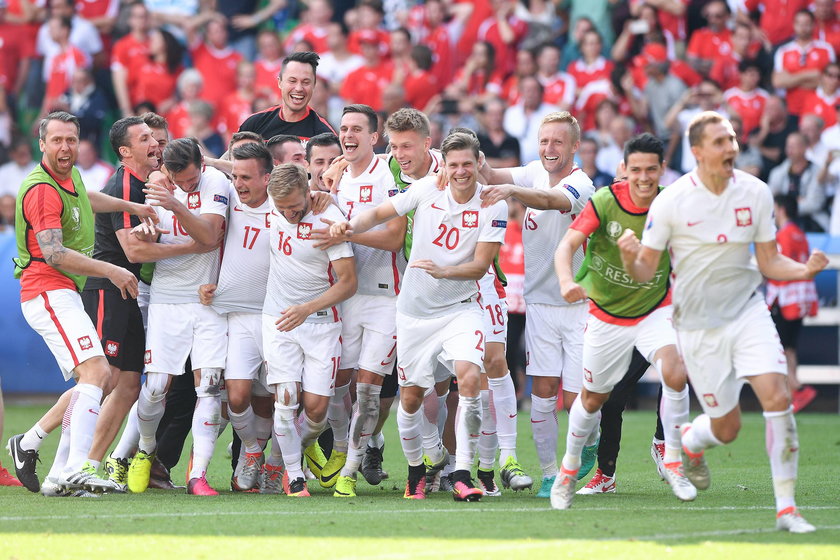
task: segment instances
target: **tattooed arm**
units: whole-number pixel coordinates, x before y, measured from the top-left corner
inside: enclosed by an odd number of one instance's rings
[[[134,274],[123,268],[106,262],[93,259],[68,248],[63,245],[63,230],[57,229],[45,229],[35,234],[46,264],[67,273],[106,278],[110,280],[120,291],[124,299],[129,297],[136,298],[138,291],[138,282]]]

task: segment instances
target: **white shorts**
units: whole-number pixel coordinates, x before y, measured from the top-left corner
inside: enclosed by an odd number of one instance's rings
[[[272,395],[265,384],[264,360],[262,329],[262,313],[236,312],[227,313],[228,337],[227,356],[224,375],[225,380],[252,380],[252,394],[259,396],[267,396]]]
[[[677,331],[678,347],[684,361],[693,390],[698,397],[705,413],[714,418],[723,416],[738,406],[740,393],[746,377],[769,373],[787,374],[786,357],[768,309],[761,296],[756,296],[749,302],[740,316],[727,324],[713,329],[706,329]]]
[[[341,344],[341,369],[363,369],[386,377],[392,372],[396,349],[396,297],[356,294],[341,304],[342,319]]]
[[[593,315],[589,315],[584,336],[582,364],[583,372],[583,385],[587,390],[597,393],[608,393],[626,374],[630,364],[634,347],[651,363],[656,352],[663,347],[676,344],[676,335],[672,322],[672,306],[669,305],[655,310],[635,325],[617,325],[605,322]]]
[[[486,342],[492,342],[506,344],[507,332],[507,325],[508,309],[506,301],[498,292],[495,287],[495,276],[488,274],[479,282],[480,290],[480,296],[479,303],[483,308],[484,324],[486,338]]]
[[[419,319],[397,312],[397,335],[398,379],[400,386],[414,386],[428,388],[434,385],[436,364],[440,362],[453,374],[455,370],[454,361],[467,361],[483,368],[483,360],[485,339],[481,309],[476,304],[469,304],[457,312],[440,317],[425,319]]]
[[[268,367],[266,381],[269,386],[286,382],[300,382],[302,391],[323,396],[332,396],[334,392],[335,377],[339,367],[341,347],[341,322],[319,323],[304,323],[289,332],[278,331],[276,325],[277,317],[263,313],[262,320],[263,346]]]
[[[208,306],[197,303],[170,304],[162,303],[151,303],[149,307],[145,358],[145,371],[178,375],[183,374],[187,357],[190,357],[193,370],[204,368],[225,368],[227,344],[227,319]]]
[[[27,322],[43,339],[56,360],[66,382],[73,377],[73,370],[80,364],[91,358],[104,355],[99,336],[91,320],[85,311],[79,292],[68,289],[59,289],[44,292],[29,300],[21,303],[22,312]]]
[[[582,384],[582,370],[583,336],[588,314],[588,303],[581,303],[567,306],[559,306],[543,304],[526,304],[525,344],[526,348],[526,374],[532,376],[561,378],[564,391],[576,393],[580,391]]]

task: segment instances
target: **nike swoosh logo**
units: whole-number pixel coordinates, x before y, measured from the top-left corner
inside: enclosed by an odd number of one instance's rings
[[[393,362],[389,360],[390,361],[381,361],[380,365],[385,366],[387,366],[391,364]]]
[[[516,418],[518,414],[511,414],[513,415],[509,415],[509,418]]]
[[[87,411],[98,416],[99,414],[100,413],[92,409],[90,409]]]
[[[151,419],[143,418],[143,417],[139,415],[139,412],[137,415],[139,421],[146,422],[150,422],[153,420]]]
[[[498,432],[487,432],[483,431],[482,430],[481,435],[487,436],[491,436],[496,434]]]
[[[531,419],[531,423],[533,424],[545,422],[547,420],[535,420]]]
[[[280,437],[284,437],[284,434],[277,433],[275,430],[274,434],[275,436]]]
[[[701,221],[697,221],[695,222],[687,222],[687,226],[690,227],[692,227],[697,225],[703,222]]]
[[[321,480],[326,482],[330,480],[340,473],[340,470],[339,470],[328,476],[324,476],[322,471],[321,476]]]
[[[15,464],[17,469],[23,469],[25,465],[24,462],[23,462],[19,460],[15,449],[12,450],[16,452],[11,453],[13,454]]]
[[[203,424],[206,426],[218,426],[221,424],[219,423],[210,423],[206,421]]]
[[[479,436],[479,434],[469,434],[469,437],[472,438],[478,438]]]
[[[446,210],[437,206],[433,203],[432,205],[431,203],[431,208],[437,209],[443,211],[445,211]]]
[[[571,432],[572,437],[581,438],[585,437],[585,435],[579,435],[573,432]]]
[[[372,433],[362,433],[361,432],[360,437],[368,437],[372,435]]]
[[[407,438],[403,437],[402,440],[407,441],[411,441],[417,438],[419,436],[415,436],[411,438]]]
[[[504,329],[500,330],[493,330],[493,334],[495,335],[500,334],[504,332]]]

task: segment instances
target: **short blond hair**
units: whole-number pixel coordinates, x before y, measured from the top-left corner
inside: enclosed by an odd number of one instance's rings
[[[690,122],[687,131],[688,140],[691,147],[698,146],[702,143],[703,135],[707,125],[720,123],[726,120],[723,116],[716,112],[712,111],[704,111],[693,118]]]
[[[581,129],[578,121],[572,114],[567,111],[557,111],[547,114],[541,121],[540,127],[553,123],[566,123],[573,136],[572,141],[573,144],[579,141],[581,137]]]
[[[401,108],[390,115],[384,126],[384,130],[386,135],[392,132],[397,132],[414,131],[424,137],[429,137],[431,127],[428,117],[422,112],[413,108]]]
[[[274,200],[280,200],[290,195],[296,191],[302,191],[304,194],[309,190],[308,177],[307,171],[300,165],[293,163],[284,163],[274,167],[271,173],[267,189],[269,195]]]

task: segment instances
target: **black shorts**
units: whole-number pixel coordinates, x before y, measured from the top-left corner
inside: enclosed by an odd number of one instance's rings
[[[131,298],[123,299],[119,291],[107,289],[95,290],[83,290],[81,296],[85,310],[95,326],[100,338],[104,353],[110,365],[124,371],[142,372],[144,366],[145,334],[141,312],[136,299]]]
[[[783,348],[788,349],[796,349],[800,332],[803,322],[802,318],[791,320],[784,318],[778,305],[774,304],[771,308],[771,316],[775,324]]]
[[[394,369],[390,375],[385,376],[381,389],[380,395],[380,399],[392,398],[397,395],[398,387],[398,382],[396,368],[395,364]]]

